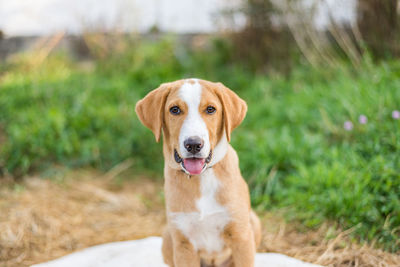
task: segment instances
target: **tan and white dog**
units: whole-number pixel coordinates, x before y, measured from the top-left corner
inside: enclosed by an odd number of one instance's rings
[[[237,154],[229,144],[231,133],[244,119],[247,109],[246,103],[233,92],[222,84],[196,79],[187,79],[164,84],[152,91],[136,104],[136,112],[141,122],[153,132],[158,143],[163,132],[163,150],[165,162],[164,170],[165,180],[164,184],[167,218],[167,227],[164,233],[162,249],[164,260],[169,266],[181,267],[198,266],[227,266],[244,267],[254,266],[255,251],[261,240],[261,226],[258,218],[251,208],[248,187],[240,173]]]

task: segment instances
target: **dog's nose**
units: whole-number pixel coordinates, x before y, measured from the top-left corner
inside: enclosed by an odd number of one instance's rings
[[[203,147],[204,143],[203,139],[197,136],[193,136],[188,138],[184,141],[184,146],[189,153],[195,154],[199,152],[200,152]]]

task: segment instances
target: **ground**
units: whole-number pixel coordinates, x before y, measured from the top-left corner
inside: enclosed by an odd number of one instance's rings
[[[0,183],[0,251],[0,266],[27,266],[56,258],[89,246],[109,242],[136,239],[154,235],[160,235],[165,224],[162,184],[162,180],[139,177],[131,179],[117,179],[118,169],[103,174],[93,170],[68,171],[56,174],[41,175],[41,177],[28,177],[19,182],[3,179]],[[288,223],[277,213],[259,212],[263,225],[263,241],[259,251],[281,253],[314,263],[331,266],[400,266],[400,256],[381,251],[368,245],[361,246],[348,238],[349,231],[339,233],[326,223],[317,230],[305,230],[296,223]]]

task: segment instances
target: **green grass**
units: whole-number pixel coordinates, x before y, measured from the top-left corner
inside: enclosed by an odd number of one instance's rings
[[[247,98],[250,108],[246,121],[235,136],[234,143],[241,157],[241,167],[251,186],[253,202],[266,208],[287,207],[288,213],[293,218],[300,218],[309,226],[316,226],[327,219],[336,222],[343,228],[354,227],[356,235],[365,240],[375,239],[393,251],[400,248],[400,137],[399,133],[400,121],[391,118],[391,112],[400,107],[400,64],[390,63],[374,66],[366,63],[361,72],[355,73],[345,67],[320,71],[299,68],[288,79],[278,78],[269,79],[261,78],[255,82],[254,89],[240,94]],[[350,119],[354,125],[354,129],[348,132],[343,129],[343,123]],[[358,123],[358,116],[365,113],[369,120],[366,125]]]
[[[0,67],[0,166],[2,171],[17,175],[23,175],[31,171],[44,170],[53,164],[60,164],[72,167],[90,166],[107,169],[129,157],[134,159],[134,168],[139,172],[150,172],[160,177],[162,173],[161,145],[155,143],[151,132],[140,124],[134,112],[135,102],[163,82],[189,77],[196,77],[223,82],[247,101],[249,109],[245,122],[234,132],[232,143],[239,153],[241,170],[250,185],[253,204],[265,209],[285,209],[289,219],[300,220],[310,227],[317,226],[328,219],[342,229],[354,228],[354,236],[361,240],[374,240],[388,250],[398,251],[400,244],[400,121],[391,118],[391,112],[400,108],[400,63],[395,61],[373,64],[367,57],[357,72],[348,63],[338,67],[323,67],[316,69],[300,64],[289,75],[249,73],[241,62],[231,62],[232,51],[224,41],[214,41],[204,50],[190,50],[175,44],[173,40],[166,39],[158,43],[136,42],[128,50],[95,62],[94,70],[83,70],[64,55],[54,55],[39,66],[28,65],[29,55],[17,57]],[[353,131],[345,131],[342,124],[349,119],[354,125]],[[368,116],[368,124],[357,123],[360,114]]]

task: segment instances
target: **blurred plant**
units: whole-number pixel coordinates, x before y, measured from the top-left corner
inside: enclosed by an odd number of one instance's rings
[[[276,69],[285,71],[290,70],[290,66],[298,59],[298,55],[302,55],[313,67],[326,66],[337,66],[343,58],[350,61],[356,69],[361,67],[363,57],[381,58],[388,55],[399,56],[400,52],[400,28],[398,11],[398,0],[383,1],[379,0],[357,0],[357,22],[345,23],[339,23],[334,18],[335,6],[332,2],[313,0],[309,1],[299,0],[285,0],[281,1],[267,0],[243,0],[241,8],[224,13],[232,16],[238,13],[246,16],[246,23],[242,29],[238,31],[234,28],[230,36],[233,43],[234,56],[245,62],[249,63],[253,70]],[[326,29],[317,29],[315,22],[316,11],[326,9],[329,23]]]
[[[109,58],[115,54],[121,54],[127,51],[128,46],[133,44],[132,43],[135,38],[133,34],[129,35],[119,32],[115,31],[113,32],[87,32],[83,33],[82,37],[85,43],[89,50],[92,57],[96,59],[104,59]]]
[[[360,115],[359,118],[359,120],[358,120],[360,124],[367,124],[368,120],[368,118],[364,115]]]
[[[326,1],[310,0],[312,1],[290,0],[282,1],[281,8],[285,18],[285,22],[289,27],[300,50],[309,63],[315,67],[322,66],[340,66],[339,61],[344,57],[352,63],[354,67],[358,68],[361,63],[361,54],[354,42],[355,38],[352,25],[344,24],[339,24],[334,18],[333,9],[336,5],[330,4]],[[326,29],[318,29],[316,25],[315,15],[318,10],[326,10],[329,22]]]
[[[345,121],[343,126],[346,131],[350,131],[354,129],[352,128],[354,127],[352,122],[350,121]]]
[[[395,109],[392,113],[392,118],[397,120],[400,119],[400,111],[396,110]]]
[[[357,21],[363,43],[365,43],[366,47],[371,51],[373,55],[379,58],[390,56],[400,56],[400,25],[399,4],[399,0],[357,0]]]
[[[282,12],[278,6],[270,0],[248,0],[246,1],[241,1],[241,6],[223,14],[229,18],[239,14],[246,16],[246,24],[238,31],[234,29],[228,34],[233,44],[232,51],[232,56],[234,60],[239,60],[250,67],[254,71],[259,70],[264,71],[268,69],[282,71],[288,73],[300,54],[298,50],[291,34],[287,26],[281,22]]]

